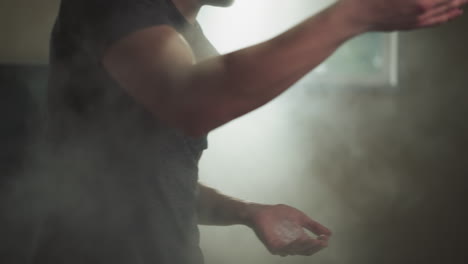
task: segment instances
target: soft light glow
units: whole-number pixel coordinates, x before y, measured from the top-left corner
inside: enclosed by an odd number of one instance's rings
[[[334,0],[293,0],[289,1],[279,0],[236,0],[230,8],[221,8],[205,7],[201,12],[198,19],[206,35],[221,54],[227,53],[256,44],[269,39],[283,32],[307,18],[332,4]],[[398,81],[397,70],[397,40],[396,35],[370,33],[356,38],[344,45],[332,56],[310,74],[306,75],[302,80],[301,85],[313,86],[324,85],[335,87],[381,87],[396,86]]]
[[[295,0],[291,1],[277,0],[236,0],[232,7],[220,9],[220,8],[205,7],[200,14],[198,19],[208,37],[219,51],[223,54],[232,51],[255,44],[268,39],[282,32],[333,2],[332,0]]]

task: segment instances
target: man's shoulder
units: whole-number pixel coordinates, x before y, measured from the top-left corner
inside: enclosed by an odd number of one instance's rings
[[[155,18],[159,16],[164,17],[168,20],[171,20],[172,6],[168,4],[171,3],[171,0],[62,0],[59,12],[58,20],[68,20],[82,23],[88,20],[95,22],[98,21],[121,20],[123,21],[130,18],[136,20],[147,19],[148,16]]]
[[[56,28],[52,34],[69,36],[73,35],[72,39],[79,40],[81,46],[84,42],[89,50],[96,50],[98,54],[102,54],[108,47],[127,36],[143,29],[161,25],[167,25],[177,29],[182,22],[178,16],[177,11],[169,4],[171,0],[63,0],[57,20]]]

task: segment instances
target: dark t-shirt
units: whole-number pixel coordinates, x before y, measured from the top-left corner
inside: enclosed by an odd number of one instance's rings
[[[62,0],[60,11],[51,38],[51,69],[49,91],[49,111],[45,141],[39,144],[34,170],[17,181],[12,195],[8,198],[10,210],[5,220],[11,228],[4,234],[13,238],[2,250],[3,263],[74,264],[198,264],[203,262],[200,250],[196,214],[196,204],[198,173],[198,161],[202,152],[206,147],[206,137],[192,138],[158,120],[136,102],[110,77],[101,64],[101,58],[108,47],[120,39],[140,29],[163,24],[171,26],[184,36],[194,51],[196,58],[200,60],[216,54],[197,25],[189,25],[170,0]]]

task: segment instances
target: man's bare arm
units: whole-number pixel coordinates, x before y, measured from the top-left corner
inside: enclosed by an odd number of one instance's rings
[[[279,255],[311,255],[328,246],[328,239],[331,235],[330,230],[315,221],[299,210],[286,205],[266,205],[242,201],[222,194],[215,190],[199,183],[199,196],[197,200],[198,216],[199,224],[208,225],[221,225],[221,226],[238,224],[245,225],[251,228],[272,254]],[[308,230],[318,237],[308,235],[304,230]]]
[[[114,44],[106,53],[103,59],[104,65],[109,72],[135,100],[143,105],[158,118],[194,136],[200,135],[249,112],[263,105],[279,95],[305,74],[321,63],[343,43],[354,36],[369,30],[385,30],[415,28],[434,25],[460,14],[461,0],[395,0],[399,5],[391,8],[403,10],[380,10],[380,14],[370,14],[379,9],[371,4],[385,2],[385,0],[341,0],[341,1],[275,38],[257,45],[198,63],[194,62],[190,47],[174,29],[168,26],[157,26],[136,32]],[[450,5],[450,10],[439,10],[435,3]],[[359,4],[364,7],[355,6]]]
[[[199,193],[197,201],[198,223],[204,225],[214,225],[223,226],[240,224],[243,225],[250,225],[250,214],[251,206],[255,206],[255,204],[244,201],[224,195],[214,189],[199,183]]]
[[[239,225],[252,226],[252,218],[256,210],[264,205],[245,201],[225,195],[210,187],[204,185],[200,183],[199,185],[199,193],[197,201],[198,223],[202,225],[229,226],[227,225]]]

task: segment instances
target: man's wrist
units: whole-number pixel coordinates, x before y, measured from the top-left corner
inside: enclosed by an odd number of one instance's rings
[[[253,227],[255,221],[255,217],[259,211],[269,206],[269,205],[254,203],[249,202],[245,202],[244,201],[242,210],[240,210],[240,224],[244,225],[251,228]]]
[[[343,29],[349,36],[349,38],[365,33],[371,30],[371,25],[365,22],[359,14],[355,6],[350,6],[349,1],[339,0],[329,8],[331,19],[333,19],[335,23],[339,24],[339,28]]]

